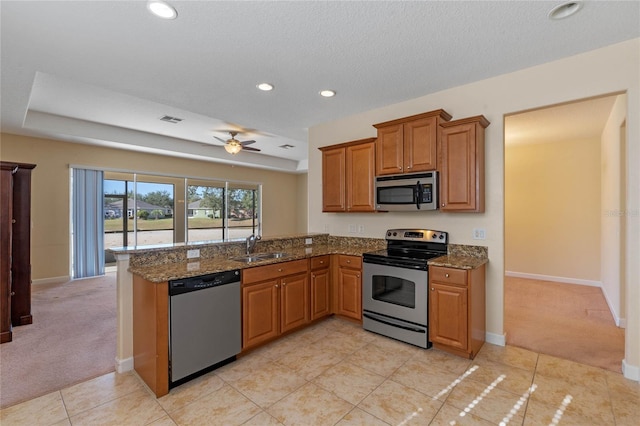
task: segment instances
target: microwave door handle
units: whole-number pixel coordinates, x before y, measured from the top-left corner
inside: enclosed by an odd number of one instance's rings
[[[417,183],[414,189],[414,197],[417,209],[420,210],[421,198],[421,186],[420,181],[417,181]]]

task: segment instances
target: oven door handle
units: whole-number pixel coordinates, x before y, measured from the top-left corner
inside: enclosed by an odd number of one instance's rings
[[[414,197],[417,209],[420,210],[420,207],[422,195],[422,189],[420,181],[418,180],[416,185],[414,188]]]
[[[422,333],[426,333],[427,332],[423,329],[395,323],[388,321],[386,321],[376,316],[373,316],[365,312],[363,316],[370,319],[387,325],[400,328],[414,332]]]

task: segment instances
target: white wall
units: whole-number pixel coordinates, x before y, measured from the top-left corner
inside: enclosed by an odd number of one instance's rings
[[[621,132],[621,127],[626,119],[627,96],[619,95],[615,102],[601,137],[601,171],[602,193],[602,220],[601,237],[602,286],[603,292],[618,325],[625,326],[625,293],[624,282],[625,270],[624,247],[619,243],[625,241],[623,233],[628,212],[625,207],[625,194],[626,188],[624,175],[626,171],[623,161],[625,157],[625,139]]]
[[[627,189],[627,209],[637,215],[627,215],[627,259],[640,259],[640,226],[638,219],[640,208],[640,123],[640,38],[621,43],[512,73],[454,88],[312,127],[309,132],[310,147],[308,184],[309,202],[309,231],[318,232],[329,230],[332,234],[348,235],[348,224],[364,224],[363,236],[382,237],[386,229],[393,227],[423,227],[449,231],[452,244],[479,244],[472,237],[472,228],[480,227],[486,228],[487,238],[483,243],[489,250],[489,262],[487,272],[487,328],[489,340],[498,341],[503,337],[504,212],[504,152],[503,115],[590,97],[627,91],[628,97],[628,140],[627,161],[629,173],[629,183]],[[321,200],[321,156],[318,147],[377,135],[371,124],[441,108],[458,118],[482,114],[492,123],[486,130],[486,212],[481,214],[447,214],[443,212],[370,214],[338,214],[322,213]],[[640,309],[628,311],[626,335],[625,375],[640,379]],[[627,261],[627,306],[640,306],[640,263]]]
[[[507,144],[505,148],[505,267],[507,274],[579,284],[600,286],[600,229],[601,225],[600,174],[600,138],[583,140],[544,141],[522,144]],[[509,127],[509,116],[505,123]]]

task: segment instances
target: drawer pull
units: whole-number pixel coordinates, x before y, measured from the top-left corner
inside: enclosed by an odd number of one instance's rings
[[[283,270],[284,269],[280,268],[279,267],[278,272],[282,272]]]
[[[445,275],[446,278],[449,278],[450,276],[447,272]]]
[[[432,286],[431,291],[434,291],[434,288]]]
[[[349,263],[347,264],[351,263],[351,260],[347,260],[346,263]]]
[[[276,283],[275,288],[279,288],[279,285],[277,284]]]

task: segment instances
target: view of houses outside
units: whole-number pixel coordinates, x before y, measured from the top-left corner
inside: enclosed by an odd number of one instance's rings
[[[137,192],[134,197],[134,183],[129,181],[105,179],[104,184],[104,215],[105,249],[130,245],[146,245],[174,243],[174,226],[182,226],[174,222],[174,189],[172,184],[137,182],[135,186]],[[224,235],[224,219],[225,203],[228,203],[227,232],[229,239],[246,238],[259,228],[258,195],[258,187],[246,188],[229,186],[227,197],[223,186],[188,185],[187,220],[187,241],[222,240]],[[113,256],[106,253],[106,263],[114,262]],[[137,231],[135,237],[133,232],[136,225]]]

